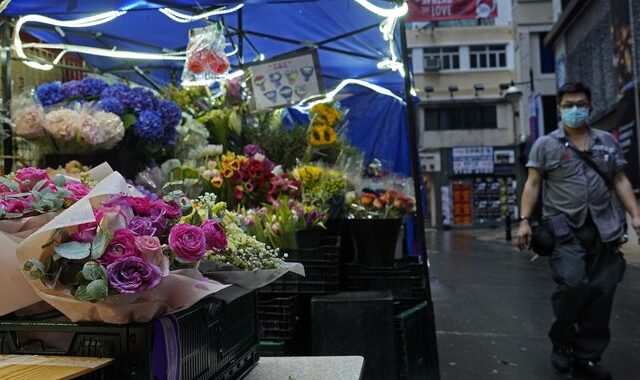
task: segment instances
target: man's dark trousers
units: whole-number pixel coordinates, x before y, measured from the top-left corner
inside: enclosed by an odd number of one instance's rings
[[[617,285],[621,281],[625,271],[626,263],[621,253],[617,252],[617,243],[602,243],[595,225],[589,216],[584,225],[578,229],[574,229],[566,236],[557,238],[555,247],[550,262],[552,276],[558,286],[552,297],[552,303],[555,319],[549,334],[554,346],[573,347],[574,358],[596,362],[599,361],[610,340],[609,323],[613,299]]]

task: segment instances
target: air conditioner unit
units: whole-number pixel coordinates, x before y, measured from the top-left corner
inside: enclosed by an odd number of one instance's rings
[[[441,62],[440,58],[430,57],[429,58],[425,58],[424,63],[424,69],[426,72],[430,72],[439,71],[441,68]]]

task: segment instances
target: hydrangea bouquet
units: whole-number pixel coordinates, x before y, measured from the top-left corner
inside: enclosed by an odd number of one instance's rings
[[[205,280],[194,268],[171,271],[172,267],[196,266],[203,257],[208,246],[206,226],[200,227],[181,224],[182,206],[175,202],[147,199],[130,188],[117,172],[102,180],[87,197],[64,212],[19,245],[17,254],[25,273],[40,296],[74,321],[97,320],[112,323],[144,322],[159,314],[191,305],[204,296],[223,288],[220,284]]]
[[[123,84],[109,85],[101,79],[93,78],[64,82],[54,82],[43,84],[37,87],[35,93],[36,102],[22,100],[14,106],[14,121],[16,134],[29,140],[40,140],[47,137],[55,143],[54,147],[58,152],[75,153],[82,148],[101,149],[110,149],[124,139],[127,144],[143,150],[149,154],[154,154],[174,145],[177,137],[176,128],[181,120],[182,112],[179,106],[171,101],[158,99],[152,91],[143,87],[130,87]]]

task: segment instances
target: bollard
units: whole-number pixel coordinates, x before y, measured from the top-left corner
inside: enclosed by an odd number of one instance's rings
[[[512,240],[511,221],[512,216],[511,212],[508,212],[505,218],[505,235],[506,241],[510,241]]]

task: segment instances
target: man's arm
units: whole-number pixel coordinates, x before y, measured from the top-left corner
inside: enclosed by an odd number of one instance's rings
[[[619,199],[628,213],[631,215],[632,219],[633,227],[640,236],[640,214],[633,189],[627,177],[623,171],[618,171],[614,177],[614,187]]]
[[[542,181],[542,176],[539,169],[529,168],[528,173],[528,177],[524,187],[521,199],[521,204],[520,213],[522,217],[531,217],[537,203],[540,192]],[[517,246],[521,251],[529,248],[531,244],[531,239],[532,231],[528,219],[523,219],[521,222],[518,230],[516,242]]]

